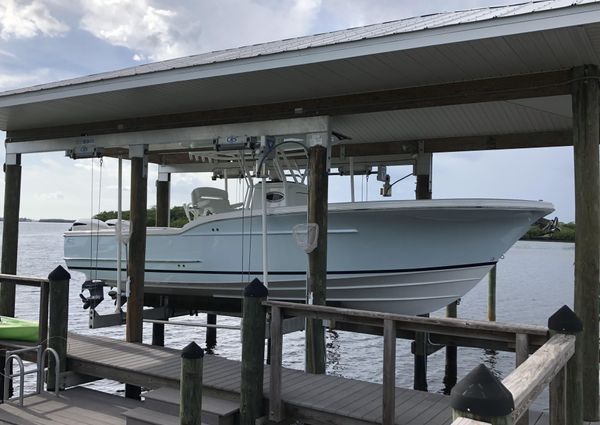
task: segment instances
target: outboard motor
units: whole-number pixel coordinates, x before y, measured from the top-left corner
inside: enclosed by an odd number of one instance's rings
[[[83,304],[83,309],[89,309],[87,308],[95,309],[104,299],[104,282],[100,280],[86,280],[82,285],[80,296],[82,300]],[[83,293],[87,290],[90,294],[86,297]]]

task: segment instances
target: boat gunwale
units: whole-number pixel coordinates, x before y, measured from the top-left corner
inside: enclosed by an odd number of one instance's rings
[[[403,210],[408,211],[431,210],[451,210],[472,211],[489,210],[545,212],[544,216],[554,212],[554,206],[551,202],[541,201],[506,199],[465,198],[461,199],[408,200],[355,202],[333,203],[328,204],[328,214],[333,214],[347,212],[378,212]],[[185,233],[198,226],[219,221],[231,220],[243,218],[260,218],[262,209],[238,209],[231,211],[199,217],[180,228],[164,227],[147,227],[147,234],[155,236],[171,236]],[[64,233],[64,237],[81,236],[88,236],[92,233],[102,235],[115,235],[115,228],[104,228],[96,230],[68,230]],[[268,216],[274,216],[292,214],[306,211],[307,205],[296,206],[274,207],[268,210]],[[124,229],[123,234],[128,234],[128,229]]]

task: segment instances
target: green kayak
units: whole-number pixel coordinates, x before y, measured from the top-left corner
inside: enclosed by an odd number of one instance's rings
[[[38,323],[33,321],[9,317],[0,316],[0,340],[14,340],[23,341],[38,342]]]

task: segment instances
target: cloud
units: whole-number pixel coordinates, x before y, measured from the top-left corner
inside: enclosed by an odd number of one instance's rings
[[[296,0],[285,2],[253,1],[241,3],[231,1],[213,2],[194,2],[155,0],[141,0],[134,2],[127,0],[82,0],[80,4],[81,12],[80,28],[113,45],[129,48],[133,53],[131,59],[136,61],[169,59],[193,54],[303,35],[310,29],[311,25],[317,18],[321,5],[321,0]]]
[[[18,0],[3,0],[0,4],[0,38],[6,40],[24,38],[32,38],[40,35],[44,36],[53,37],[61,35],[69,30],[68,26],[53,16],[44,2],[37,0],[30,1]]]

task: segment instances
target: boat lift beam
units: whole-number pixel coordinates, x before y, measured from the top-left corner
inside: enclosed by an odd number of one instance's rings
[[[159,130],[117,133],[88,136],[31,140],[33,141],[6,143],[6,154],[12,154],[33,153],[59,151],[68,151],[76,149],[84,144],[94,148],[107,148],[126,147],[134,145],[148,145],[148,152],[168,150],[192,150],[204,147],[212,147],[214,139],[225,138],[234,135],[259,136],[263,135],[284,136],[294,136],[326,132],[329,128],[329,116],[317,116],[315,117],[299,118],[218,125],[201,126]]]

